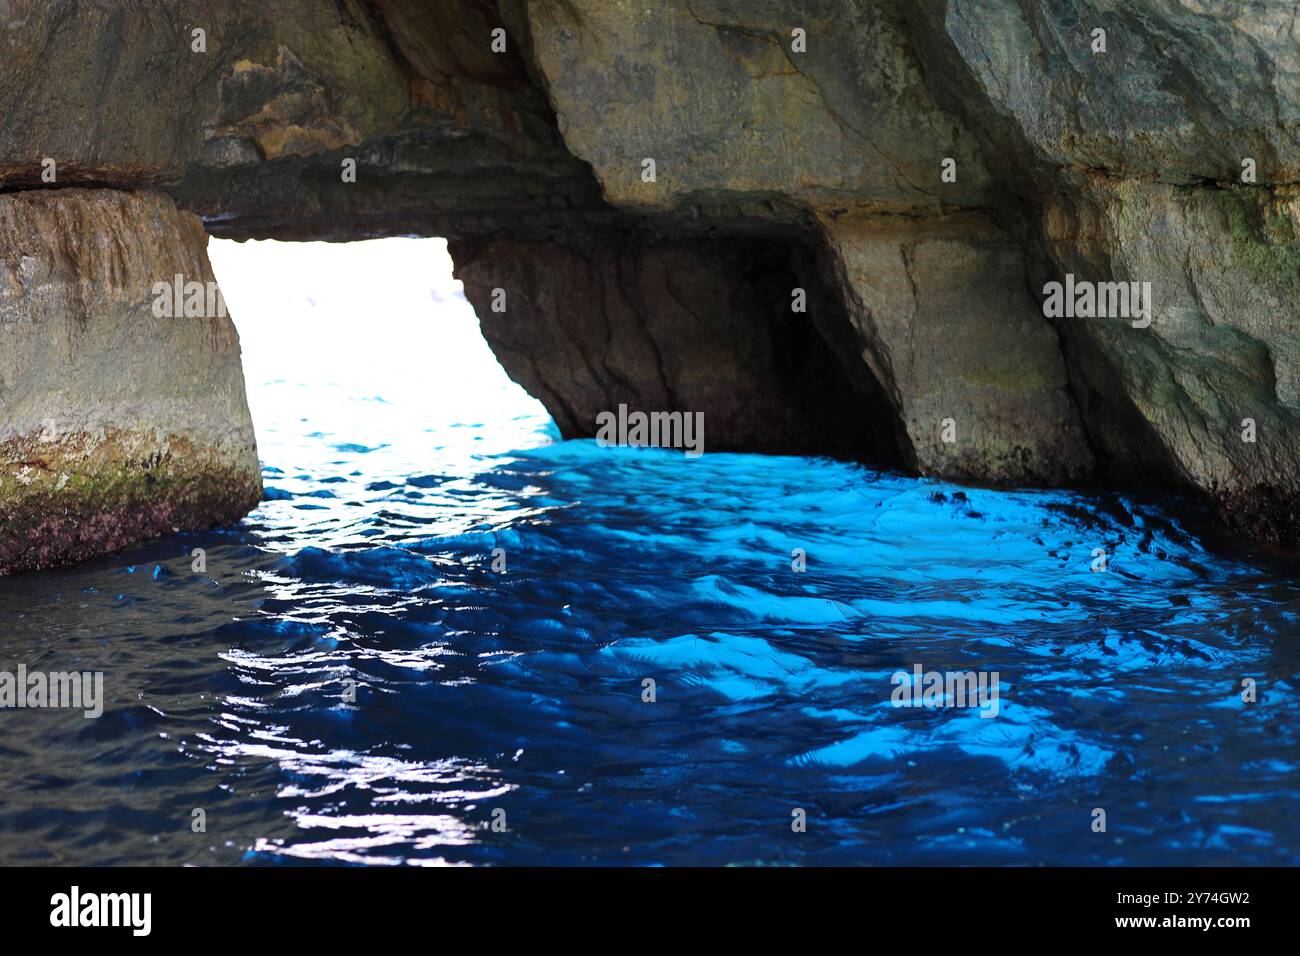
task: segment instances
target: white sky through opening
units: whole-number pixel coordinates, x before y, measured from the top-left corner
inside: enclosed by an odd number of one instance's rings
[[[473,452],[505,451],[529,440],[548,419],[542,406],[509,380],[481,334],[477,317],[452,273],[452,262],[444,239],[391,238],[347,243],[210,240],[209,255],[232,319],[240,333],[246,388],[263,461],[278,465],[307,432],[305,423],[315,422],[337,440],[358,443],[444,444],[458,440],[457,426],[478,426]],[[498,422],[501,441],[490,440]]]

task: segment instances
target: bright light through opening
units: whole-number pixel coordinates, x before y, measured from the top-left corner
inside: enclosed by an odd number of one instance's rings
[[[392,238],[348,243],[211,240],[209,254],[232,318],[240,332],[247,392],[263,462],[271,472],[312,472],[324,465],[338,466],[340,455],[367,453],[365,471],[417,471],[438,463],[457,471],[476,458],[551,441],[554,431],[542,406],[508,378],[481,334],[477,318],[456,280],[445,240]]]

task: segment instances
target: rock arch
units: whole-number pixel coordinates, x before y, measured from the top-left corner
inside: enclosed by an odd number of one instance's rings
[[[1155,483],[1199,490],[1243,533],[1290,542],[1300,533],[1300,224],[1300,84],[1283,3],[1233,9],[1031,0],[761,0],[286,0],[270,6],[257,0],[7,0],[0,20],[0,573],[74,561],[165,531],[234,520],[256,504],[261,489],[233,327],[223,316],[160,321],[150,313],[148,289],[176,273],[207,282],[206,237],[348,240],[389,235],[445,235],[491,343],[512,375],[546,403],[566,435],[591,434],[596,410],[629,401],[707,413],[711,447],[860,456],[930,474],[992,484]],[[1150,281],[1157,292],[1156,323],[1138,331],[1116,320],[1047,320],[1038,304],[1044,283],[1069,273],[1097,281]],[[514,311],[491,313],[488,298],[503,287]],[[806,314],[787,308],[793,287],[809,293]],[[1108,52],[1092,51],[1095,25],[1107,28]],[[1256,422],[1256,442],[1240,440],[1244,418]]]

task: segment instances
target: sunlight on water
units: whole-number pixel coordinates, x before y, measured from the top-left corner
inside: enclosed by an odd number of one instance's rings
[[[55,711],[5,713],[0,860],[124,863],[867,863],[1168,864],[1297,862],[1297,626],[1300,592],[1293,564],[1207,533],[1197,505],[1124,496],[963,488],[827,460],[597,447],[592,441],[560,442],[542,407],[508,380],[482,339],[440,240],[392,240],[345,245],[212,242],[211,257],[242,339],[268,500],[237,528],[164,540],[82,569],[0,581],[4,660],[105,670],[109,704],[97,722]],[[976,709],[892,707],[893,674],[913,669],[998,671],[1000,712],[987,720]],[[208,574],[190,573],[192,547],[208,549]],[[1242,679],[1258,681],[1259,702],[1242,702]],[[208,832],[190,832],[194,807],[206,809]],[[1107,832],[1091,832],[1094,808],[1107,810]],[[791,832],[796,809],[807,812],[807,833]],[[1109,555],[1105,573],[1092,571],[1096,547]],[[806,572],[792,570],[793,550],[807,552]]]
[[[425,469],[431,459],[470,475],[484,457],[549,442],[554,436],[543,406],[510,381],[481,335],[476,316],[453,276],[445,241],[395,238],[348,244],[210,241],[210,255],[241,337],[250,408],[267,463],[293,463],[293,469],[271,470],[267,483],[294,493],[294,472],[310,481],[323,466],[331,471],[327,478],[365,478],[367,474],[351,474],[346,466],[405,474]]]

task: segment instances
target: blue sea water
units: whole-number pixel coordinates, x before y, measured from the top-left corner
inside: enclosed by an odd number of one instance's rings
[[[0,862],[132,864],[1295,864],[1300,856],[1297,795],[1300,578],[1288,558],[1214,535],[1194,504],[1129,496],[964,488],[825,459],[601,448],[590,441],[560,442],[543,409],[503,376],[451,280],[441,244],[389,240],[343,247],[214,244],[212,256],[242,337],[268,495],[238,527],[165,539],[81,568],[0,580],[0,669],[104,670],[108,705],[98,721],[67,711],[0,711]],[[922,669],[998,671],[1000,712],[990,720],[971,708],[894,708],[892,674]],[[206,572],[191,571],[193,548],[206,550]],[[1258,702],[1241,700],[1245,678],[1257,681]],[[1095,808],[1106,810],[1106,832],[1093,832]],[[1107,551],[1106,571],[1093,571],[1095,548]],[[792,570],[794,549],[806,552],[806,571]]]

